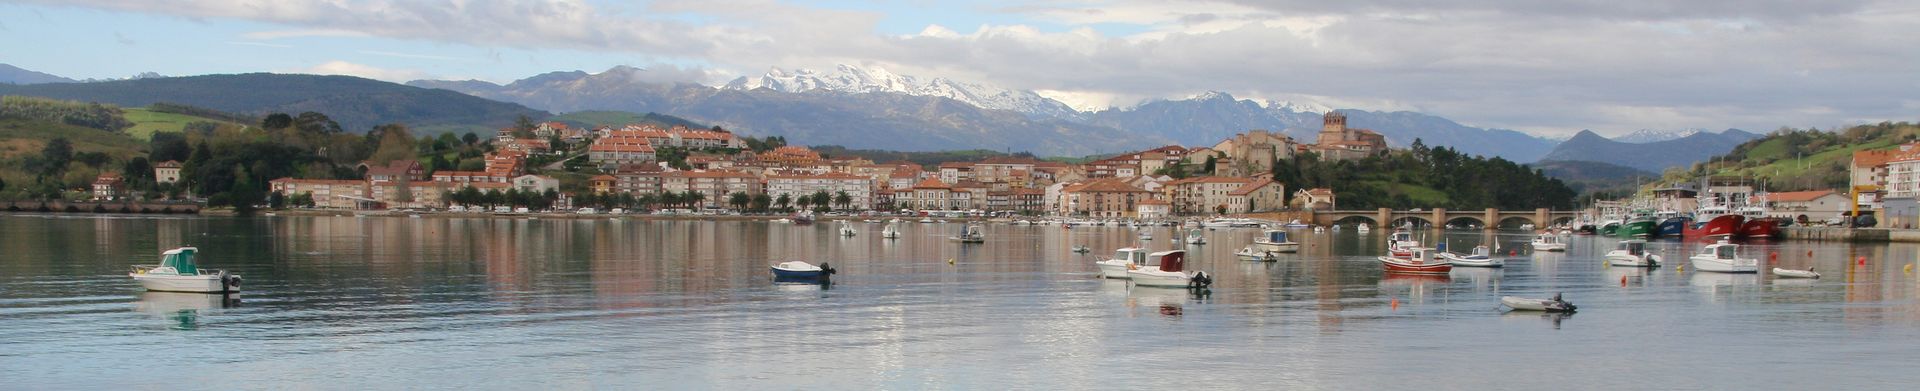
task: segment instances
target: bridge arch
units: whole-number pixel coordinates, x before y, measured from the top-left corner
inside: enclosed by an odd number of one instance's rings
[[[1352,215],[1350,216],[1342,217],[1332,222],[1332,224],[1347,226],[1353,226],[1361,224],[1377,227],[1381,224],[1372,217],[1361,215]]]
[[[1402,215],[1398,216],[1395,216],[1390,227],[1401,227],[1411,223],[1417,228],[1426,227],[1430,227],[1434,225],[1432,221],[1424,217],[1415,215]]]
[[[1465,228],[1478,228],[1483,227],[1487,224],[1479,217],[1462,215],[1448,217],[1445,224],[1450,228],[1454,227]]]
[[[1525,224],[1532,224],[1538,227],[1539,225],[1532,217],[1522,216],[1508,216],[1501,219],[1499,223],[1499,227],[1505,229],[1518,229]]]

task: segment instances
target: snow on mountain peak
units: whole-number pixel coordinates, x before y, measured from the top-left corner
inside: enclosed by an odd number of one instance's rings
[[[1307,113],[1324,114],[1335,110],[1328,106],[1311,102],[1277,101],[1269,100],[1263,103],[1266,108],[1277,111],[1288,111],[1298,113]]]
[[[894,93],[916,96],[944,97],[986,109],[1006,110],[1058,118],[1075,118],[1083,114],[1065,104],[1030,91],[1008,89],[941,78],[923,80],[910,76],[896,74],[879,67],[865,67],[841,64],[831,73],[816,72],[808,69],[785,71],[775,68],[760,76],[738,78],[724,85],[722,89],[739,90],[750,90],[762,88],[791,93],[822,91],[849,93]]]
[[[1642,129],[1622,136],[1613,138],[1614,141],[1630,143],[1647,143],[1671,140],[1690,136],[1706,131],[1701,129],[1662,130],[1646,129]]]

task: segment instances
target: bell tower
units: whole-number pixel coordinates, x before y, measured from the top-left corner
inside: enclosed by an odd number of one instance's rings
[[[1323,116],[1323,128],[1318,137],[1318,144],[1326,145],[1344,140],[1346,131],[1347,117],[1342,113],[1335,111],[1330,111]]]

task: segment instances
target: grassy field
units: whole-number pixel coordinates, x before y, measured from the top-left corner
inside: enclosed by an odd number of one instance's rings
[[[139,140],[145,140],[150,139],[152,134],[160,131],[179,132],[190,122],[211,122],[223,124],[236,125],[229,122],[179,114],[158,112],[142,108],[123,108],[125,118],[136,125],[126,130],[127,134]]]
[[[113,133],[95,129],[50,122],[8,118],[0,119],[0,161],[8,161],[27,155],[38,154],[48,141],[57,137],[65,137],[72,143],[76,152],[104,152],[118,159],[122,159],[139,154],[145,146],[145,142],[126,135]]]

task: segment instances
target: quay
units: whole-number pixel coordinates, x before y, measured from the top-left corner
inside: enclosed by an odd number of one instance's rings
[[[1782,227],[1781,231],[1787,240],[1826,241],[1857,242],[1920,242],[1920,230],[1904,229],[1870,228],[1814,227]]]

